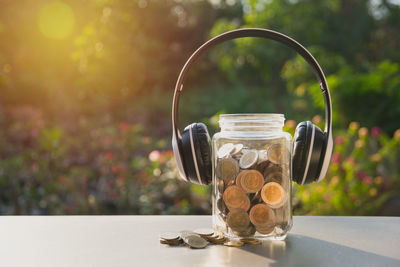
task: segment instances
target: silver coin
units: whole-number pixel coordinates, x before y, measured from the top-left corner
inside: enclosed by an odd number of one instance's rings
[[[234,149],[231,153],[231,155],[236,155],[240,153],[241,153],[242,150],[244,146],[242,145],[244,144],[235,144],[234,147]]]
[[[170,232],[167,232],[160,234],[160,238],[168,241],[172,240],[176,240],[180,238],[180,235],[178,233]]]
[[[239,166],[236,160],[232,158],[225,158],[218,160],[216,171],[217,176],[222,179],[227,180],[231,180],[235,178],[239,171]]]
[[[218,150],[217,154],[218,158],[223,158],[229,155],[230,155],[230,154],[235,148],[234,144],[230,143],[225,143],[227,144],[222,145]]]
[[[205,247],[210,243],[207,241],[203,238],[198,235],[188,235],[184,240],[185,243],[192,248],[203,248]]]
[[[214,230],[209,228],[198,228],[200,229],[196,229],[195,228],[194,233],[201,235],[199,236],[212,236],[214,234]]]
[[[257,150],[250,150],[246,153],[244,153],[240,159],[239,164],[240,168],[244,169],[248,169],[252,167],[257,163],[258,159],[258,154]]]

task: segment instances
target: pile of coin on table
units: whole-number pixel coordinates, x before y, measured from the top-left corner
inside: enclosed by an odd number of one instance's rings
[[[249,238],[243,238],[239,240],[231,240],[225,237],[220,233],[216,233],[211,229],[199,229],[192,231],[183,231],[179,233],[165,232],[167,233],[160,234],[160,243],[172,246],[181,246],[185,245],[191,248],[204,248],[210,244],[230,246],[231,247],[239,247],[245,244],[261,244],[261,241],[255,239]]]
[[[220,146],[217,152],[217,159],[215,171],[216,179],[216,215],[222,226],[221,231],[227,233],[231,230],[230,234],[239,237],[251,237],[257,232],[263,235],[271,234],[277,225],[283,229],[287,226],[289,218],[284,216],[290,208],[287,204],[288,198],[290,167],[289,168],[290,156],[289,151],[284,142],[276,143],[263,144],[260,149],[254,149],[247,148],[242,144],[226,143]]]

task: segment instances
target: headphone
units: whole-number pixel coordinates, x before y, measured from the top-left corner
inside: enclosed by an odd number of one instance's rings
[[[211,183],[212,179],[212,158],[210,141],[210,137],[206,126],[202,123],[195,123],[191,124],[185,128],[181,135],[177,127],[178,123],[178,112],[179,98],[182,91],[185,77],[189,69],[199,56],[211,48],[221,43],[234,39],[246,37],[259,37],[273,40],[283,44],[294,50],[304,58],[312,68],[319,81],[321,91],[324,97],[325,109],[325,127],[323,132],[315,125],[310,121],[301,122],[296,128],[293,143],[293,151],[292,180],[301,185],[310,183],[315,181],[319,182],[324,178],[327,172],[333,148],[332,125],[332,110],[330,94],[325,76],[321,68],[315,59],[301,44],[289,37],[276,31],[258,28],[244,28],[223,33],[211,39],[202,45],[192,54],[183,67],[176,83],[173,99],[172,112],[172,128],[173,132],[172,141],[173,150],[180,176],[183,180],[202,185],[207,185]]]

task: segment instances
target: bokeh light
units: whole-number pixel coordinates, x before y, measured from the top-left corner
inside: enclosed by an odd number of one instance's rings
[[[41,31],[46,37],[54,39],[63,39],[69,36],[73,32],[75,21],[75,17],[74,12],[70,6],[66,3],[57,1],[46,4],[40,11],[38,18],[38,25]]]

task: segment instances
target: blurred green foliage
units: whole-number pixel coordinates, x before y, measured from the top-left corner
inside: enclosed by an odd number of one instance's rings
[[[338,132],[335,141],[335,147],[330,167],[325,179],[321,183],[304,186],[294,186],[295,196],[294,201],[295,213],[300,214],[323,215],[399,215],[398,206],[384,205],[391,199],[398,199],[400,190],[400,169],[398,163],[400,159],[400,128],[392,138],[383,133],[377,126],[370,129],[363,127],[359,128],[359,123],[352,122],[347,129]]]
[[[303,214],[380,214],[387,203],[399,198],[398,137],[400,110],[400,4],[394,0],[343,0],[321,1],[316,0],[222,1],[99,0],[82,2],[77,0],[65,1],[73,13],[72,30],[61,39],[53,39],[43,33],[43,21],[39,23],[41,15],[51,0],[21,1],[3,0],[0,11],[0,214],[204,214],[210,212],[210,188],[189,185],[179,182],[170,149],[171,128],[170,113],[173,87],[180,69],[190,54],[207,39],[224,31],[244,27],[268,28],[291,36],[305,46],[317,59],[327,75],[333,103],[335,136],[341,136],[344,142],[336,145],[332,165],[327,178],[323,183],[295,189],[295,213]],[[318,124],[323,110],[323,102],[316,79],[305,61],[284,46],[266,40],[245,38],[224,44],[203,56],[189,73],[180,107],[180,128],[192,121],[205,121],[212,133],[218,130],[216,113],[283,112],[288,120],[286,129],[292,132],[295,122],[313,118]],[[347,125],[354,121],[370,129],[371,135],[362,136]],[[50,27],[62,26],[63,21],[54,20]],[[372,136],[372,129],[379,129],[379,136]]]

